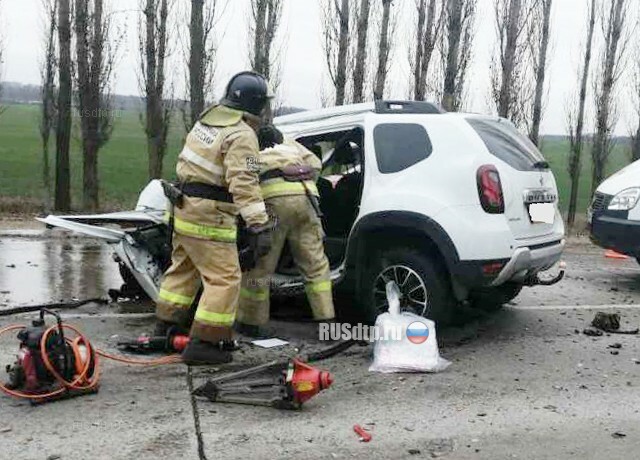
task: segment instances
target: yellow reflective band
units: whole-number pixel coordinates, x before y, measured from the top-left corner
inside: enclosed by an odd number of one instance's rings
[[[198,308],[195,315],[195,320],[206,323],[223,326],[231,326],[235,319],[235,313],[220,313],[205,311],[201,309],[203,308]]]
[[[252,289],[242,288],[240,293],[241,297],[242,297],[257,301],[263,301],[268,300],[269,296],[269,288],[263,289]]]
[[[174,228],[177,232],[185,235],[210,239],[223,242],[235,242],[237,237],[237,229],[230,227],[217,227],[190,223],[176,217],[174,219]],[[168,221],[169,217],[168,212],[165,215],[165,221]]]
[[[160,288],[159,295],[160,299],[171,303],[188,307],[193,303],[194,297],[192,296],[188,296],[171,292]]]
[[[265,183],[261,188],[263,198],[266,199],[277,196],[306,194],[305,187],[299,182],[278,181],[274,183]],[[309,191],[314,195],[319,195],[316,184],[310,181],[306,181],[305,183]]]
[[[332,283],[329,279],[328,281],[311,282],[306,284],[306,291],[309,293],[316,293],[327,292],[331,291]]]

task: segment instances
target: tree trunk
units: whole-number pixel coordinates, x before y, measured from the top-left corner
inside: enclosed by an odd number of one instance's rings
[[[59,68],[58,114],[56,128],[56,184],[54,204],[55,209],[59,211],[69,210],[71,206],[70,187],[69,151],[71,127],[71,101],[72,91],[71,68],[71,41],[70,8],[69,0],[59,0],[58,19]]]
[[[423,43],[422,58],[419,83],[420,93],[420,100],[424,100],[426,97],[426,84],[430,63],[437,40],[439,24],[436,23],[436,6],[437,0],[429,0],[424,38]]]
[[[390,47],[389,31],[390,17],[390,11],[392,0],[383,0],[383,13],[378,55],[378,65],[376,75],[374,94],[374,99],[379,100],[383,99],[388,69],[388,62]]]
[[[606,165],[610,151],[611,141],[611,118],[613,91],[617,79],[615,75],[616,68],[620,60],[618,53],[618,48],[624,25],[625,0],[612,0],[606,34],[604,61],[604,67],[599,86],[600,90],[597,103],[596,118],[596,137],[592,153],[592,185],[591,190],[593,194],[600,183],[604,178]]]
[[[501,83],[498,104],[498,112],[499,116],[507,118],[511,115],[514,88],[513,87],[513,81],[518,43],[518,38],[520,31],[520,18],[522,6],[522,0],[510,0],[507,21],[503,26],[507,28],[506,33],[506,44],[501,55],[502,68]]]
[[[442,105],[448,111],[453,111],[457,109],[456,98],[456,82],[459,66],[459,49],[462,32],[462,11],[463,5],[460,0],[447,0],[447,36],[448,43],[445,72]]]
[[[253,64],[254,70],[259,73],[264,74],[264,55],[263,48],[266,30],[265,25],[268,4],[268,0],[256,0],[255,23],[254,52]]]
[[[571,152],[569,164],[569,172],[571,181],[571,185],[569,207],[567,221],[569,227],[573,227],[577,208],[577,201],[579,185],[579,181],[582,167],[581,162],[581,157],[583,146],[584,117],[592,51],[593,35],[595,26],[596,4],[596,0],[591,0],[591,5],[585,53],[584,58],[579,96],[579,106],[575,133],[572,137],[571,148]]]
[[[45,41],[45,58],[42,69],[42,102],[40,131],[42,142],[42,176],[44,192],[44,200],[45,206],[48,210],[51,205],[50,197],[51,193],[51,180],[49,150],[51,132],[55,125],[55,96],[56,46],[55,37],[57,25],[57,3],[53,0],[45,4],[47,9],[47,18],[49,21],[48,29]]]
[[[195,124],[200,114],[204,111],[205,101],[204,89],[205,83],[205,64],[204,62],[206,46],[204,32],[204,0],[191,0],[190,37],[189,74],[190,104],[190,115],[191,125]]]
[[[640,121],[637,129],[635,133],[632,137],[632,143],[631,158],[632,162],[634,162],[638,160],[640,160]]]
[[[541,43],[538,52],[538,63],[536,71],[536,84],[534,100],[532,125],[529,137],[537,147],[539,144],[539,133],[542,114],[542,100],[544,89],[546,69],[547,59],[547,52],[549,40],[550,28],[550,21],[552,5],[552,0],[542,0],[543,18]]]
[[[336,84],[336,106],[340,106],[344,104],[345,100],[347,76],[347,63],[349,43],[349,32],[350,10],[349,0],[342,0],[341,8],[338,12],[339,16],[339,42],[337,63]]]
[[[417,4],[417,14],[418,20],[417,25],[416,48],[415,54],[416,53],[413,65],[414,95],[414,99],[419,101],[424,99],[423,91],[420,85],[421,79],[422,60],[423,58],[424,32],[426,13],[426,5],[425,0],[420,0]]]
[[[355,62],[355,66],[353,78],[353,103],[359,103],[363,102],[363,91],[365,78],[367,55],[367,38],[369,25],[370,9],[370,0],[361,0],[360,11],[359,11],[357,27],[357,44]]]

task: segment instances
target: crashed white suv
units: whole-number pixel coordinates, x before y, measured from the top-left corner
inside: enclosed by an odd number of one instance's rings
[[[564,245],[564,226],[557,208],[557,191],[554,177],[538,150],[506,120],[493,117],[443,112],[428,102],[379,102],[311,111],[275,118],[276,126],[321,157],[324,167],[318,182],[326,236],[325,245],[337,295],[348,294],[353,301],[337,302],[341,316],[371,319],[386,308],[385,283],[394,279],[402,291],[402,308],[442,321],[449,320],[457,304],[467,303],[497,306],[515,297],[524,285],[540,284],[537,274],[552,267],[560,258]],[[162,216],[167,204],[158,181],[153,181],[142,193],[135,211],[89,216],[50,216],[41,220],[51,227],[60,227],[102,238],[114,247],[114,257],[126,282],[122,290],[130,293],[141,289],[154,300],[157,296],[159,283],[171,257]],[[272,295],[296,295],[304,285],[289,253],[285,248],[271,285]],[[118,224],[125,229],[103,228],[103,224]]]
[[[325,168],[318,184],[326,236],[326,248],[338,289],[342,288],[352,293],[359,309],[370,318],[386,308],[385,283],[395,279],[402,292],[402,306],[419,314],[442,320],[449,319],[457,302],[473,301],[497,306],[514,298],[524,285],[539,284],[537,274],[552,267],[560,259],[564,246],[564,225],[558,210],[557,188],[553,174],[537,148],[507,120],[488,116],[443,112],[433,104],[407,101],[380,101],[375,104],[362,104],[300,113],[277,118],[275,122],[281,130],[321,156]],[[286,264],[281,263],[281,272],[286,272]]]

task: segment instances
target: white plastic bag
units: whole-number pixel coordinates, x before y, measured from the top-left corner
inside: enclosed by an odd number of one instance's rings
[[[376,324],[378,331],[378,336],[374,346],[374,360],[368,371],[388,373],[399,372],[438,372],[447,368],[452,363],[440,357],[437,342],[435,322],[409,312],[400,312],[400,291],[395,282],[391,281],[386,284],[386,292],[390,310],[377,316]]]

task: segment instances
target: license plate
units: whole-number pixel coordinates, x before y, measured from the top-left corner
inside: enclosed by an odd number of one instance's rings
[[[553,224],[555,216],[555,207],[553,203],[533,203],[528,205],[528,210],[531,222],[535,224],[539,223],[546,224]]]

